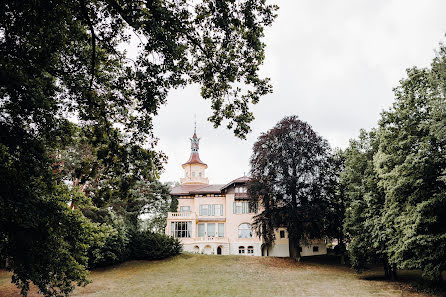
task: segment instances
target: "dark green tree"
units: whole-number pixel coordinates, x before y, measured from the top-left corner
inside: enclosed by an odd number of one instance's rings
[[[330,149],[327,141],[318,135],[312,130],[311,126],[294,116],[290,116],[283,119],[273,128],[260,136],[254,146],[251,161],[251,171],[252,179],[247,188],[254,206],[259,202],[264,210],[254,217],[254,225],[259,235],[263,237],[266,244],[271,245],[275,241],[274,230],[279,227],[286,227],[289,235],[291,256],[300,259],[299,247],[301,243],[305,243],[312,239],[319,239],[324,235],[325,225],[325,217],[328,212],[330,195],[327,188],[330,168]]]
[[[141,227],[152,232],[164,234],[167,221],[167,216],[169,211],[177,211],[177,206],[178,202],[177,199],[170,196],[171,187],[170,183],[162,183],[158,181],[155,181],[150,183],[144,182],[140,182],[134,191],[135,199],[140,200],[141,210],[139,214],[143,216],[142,226]],[[175,207],[175,210],[171,209]]]
[[[344,231],[349,239],[349,253],[352,266],[356,271],[361,272],[370,264],[378,264],[382,263],[387,278],[396,278],[396,262],[390,263],[387,254],[389,246],[388,239],[385,235],[386,226],[382,223],[383,212],[385,201],[385,194],[383,189],[379,182],[380,180],[374,166],[373,158],[378,150],[378,142],[376,131],[367,132],[362,129],[358,140],[351,140],[349,146],[345,151],[345,168],[341,175],[340,185],[343,187],[346,200],[346,206],[344,224]]]
[[[424,278],[437,282],[441,281],[441,274],[446,268],[446,184],[445,176],[446,164],[445,112],[446,103],[446,48],[442,45],[430,68],[423,69],[415,68],[407,69],[407,78],[400,81],[400,85],[395,90],[396,101],[391,109],[383,114],[379,124],[379,150],[375,157],[376,168],[386,195],[383,223],[392,228],[387,228],[385,234],[389,241],[390,247],[388,251],[389,258],[402,268],[415,269],[422,269]]]
[[[341,257],[340,262],[345,265],[345,260],[346,244],[345,246],[346,238],[344,232],[344,225],[347,202],[345,191],[345,185],[340,182],[340,176],[344,169],[345,155],[342,150],[336,150],[331,156],[329,163],[329,168],[326,172],[326,183],[325,185],[329,200],[329,210],[325,218],[325,233],[329,239],[337,239],[338,244],[335,247],[335,253]]]
[[[127,199],[136,182],[142,180],[154,181],[158,176],[165,156],[155,151],[156,139],[152,131],[152,119],[166,99],[169,90],[191,83],[201,84],[201,97],[211,101],[213,115],[208,119],[217,126],[227,119],[227,125],[239,137],[245,137],[253,117],[248,106],[272,90],[267,79],[259,78],[258,71],[264,59],[263,29],[272,23],[276,7],[265,4],[265,0],[225,1],[136,1],[104,0],[38,1],[6,1],[0,11],[0,250],[13,274],[13,279],[25,296],[31,281],[47,296],[68,294],[73,288],[73,283],[87,284],[87,248],[99,244],[106,236],[80,212],[79,208],[89,206],[104,208],[120,199]],[[65,176],[59,153],[72,144],[77,129],[70,121],[75,121],[82,133],[89,150],[83,163],[74,166],[71,171],[73,179]],[[137,38],[140,51],[132,61],[120,45],[130,40],[131,33]],[[65,186],[66,180],[76,181],[85,186],[97,182],[97,190],[90,194]],[[72,201],[79,209],[73,210],[67,205]]]

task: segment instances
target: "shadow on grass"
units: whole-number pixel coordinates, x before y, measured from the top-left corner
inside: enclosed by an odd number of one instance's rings
[[[398,270],[398,280],[392,281],[386,279],[382,267],[378,266],[367,268],[362,274],[358,274],[358,277],[363,280],[369,281],[392,282],[398,283],[407,288],[412,288],[417,292],[430,294],[432,295],[446,297],[446,272],[443,272],[443,283],[434,283],[427,281],[421,277],[421,270]],[[340,256],[334,255],[321,255],[317,256],[303,257],[302,263],[322,265],[341,267],[350,268],[347,258],[346,264],[340,264]]]
[[[420,270],[398,270],[398,279],[393,282],[397,282],[407,287],[411,287],[418,292],[425,293],[437,296],[442,296],[446,297],[446,284],[444,281],[441,283],[436,283],[430,282],[422,278]],[[365,273],[359,277],[364,280],[375,281],[392,282],[392,281],[386,279],[383,270],[380,268],[376,267],[363,272]]]

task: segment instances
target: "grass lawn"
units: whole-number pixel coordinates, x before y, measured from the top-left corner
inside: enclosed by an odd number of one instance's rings
[[[124,263],[120,265],[92,271],[91,276],[93,282],[84,288],[78,288],[74,291],[73,296],[167,296],[272,296],[276,297],[289,296],[430,296],[425,294],[415,292],[410,286],[405,283],[384,281],[380,270],[373,270],[361,275],[357,275],[349,268],[333,264],[324,264],[309,260],[303,263],[297,263],[289,259],[241,256],[227,256],[183,254],[166,260],[158,261],[133,261]],[[0,296],[19,296],[18,291],[10,282],[10,274],[4,271],[0,271]],[[401,272],[401,276],[406,278],[411,276],[410,272]],[[29,296],[38,296],[35,291]]]

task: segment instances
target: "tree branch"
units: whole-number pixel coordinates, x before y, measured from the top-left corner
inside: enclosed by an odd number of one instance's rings
[[[81,10],[88,25],[91,33],[92,39],[92,48],[91,69],[91,76],[89,90],[91,92],[94,79],[95,75],[96,57],[96,40],[97,38],[95,33],[93,24],[89,16],[87,8],[84,0],[80,0]]]

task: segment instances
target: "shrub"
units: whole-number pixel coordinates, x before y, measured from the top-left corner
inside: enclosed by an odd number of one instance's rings
[[[129,235],[124,225],[122,224],[118,224],[114,227],[107,225],[110,229],[109,234],[103,245],[99,246],[94,246],[90,248],[89,255],[89,269],[93,268],[111,265],[123,262],[129,259],[129,255],[128,247],[129,241]]]
[[[163,234],[155,233],[147,230],[145,231],[137,231],[132,237],[130,243],[130,250],[132,259],[142,260],[146,260],[163,259],[180,253],[182,249],[182,246],[178,239]]]

